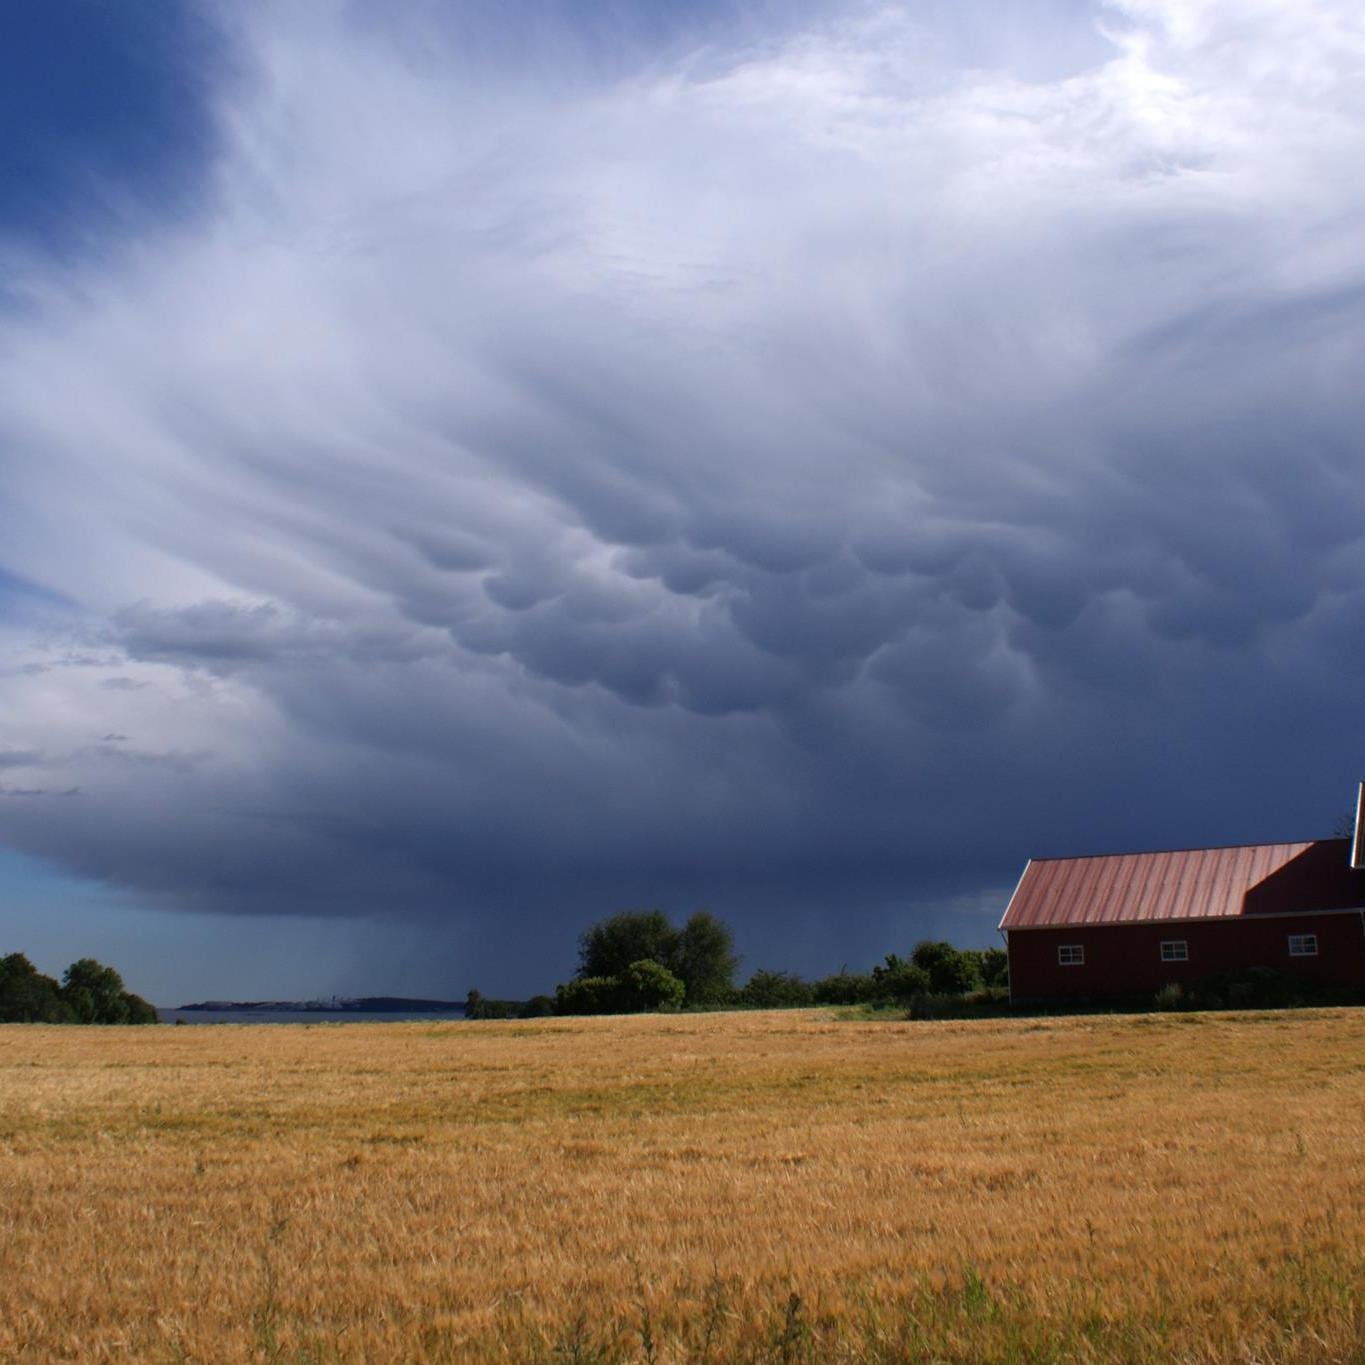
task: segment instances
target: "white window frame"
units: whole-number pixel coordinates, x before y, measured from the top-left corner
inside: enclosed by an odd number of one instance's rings
[[[1169,963],[1189,961],[1188,940],[1165,940],[1160,942],[1160,951],[1161,961]]]
[[[1314,933],[1288,934],[1288,954],[1292,957],[1315,957],[1319,955],[1318,935]]]
[[[1057,949],[1057,960],[1059,966],[1076,966],[1085,964],[1085,950],[1083,944],[1060,944]]]

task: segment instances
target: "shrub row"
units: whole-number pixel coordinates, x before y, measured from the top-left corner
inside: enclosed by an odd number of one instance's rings
[[[960,950],[945,941],[923,941],[917,945],[907,960],[892,954],[866,974],[845,970],[811,982],[786,972],[758,971],[734,994],[733,1003],[763,1008],[825,1004],[846,1005],[909,1004],[934,997],[963,999],[980,990],[1006,992],[1007,957],[1002,949]]]
[[[528,1017],[542,1014],[595,1015],[683,1009],[801,1007],[821,1004],[915,1006],[920,1009],[945,1008],[948,1002],[998,1001],[1007,996],[1007,956],[1001,949],[961,950],[944,941],[922,941],[906,959],[893,954],[869,972],[841,971],[813,981],[785,971],[757,970],[741,987],[734,984],[735,957],[728,928],[707,913],[693,916],[679,932],[657,911],[618,914],[591,927],[580,939],[579,974],[557,987],[553,998],[541,995],[526,1003],[488,1000],[476,991],[470,992],[466,1014],[473,1019]]]

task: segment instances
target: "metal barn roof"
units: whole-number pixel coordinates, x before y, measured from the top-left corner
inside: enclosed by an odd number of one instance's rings
[[[1005,930],[1071,925],[1110,924],[1214,918],[1365,907],[1365,872],[1350,868],[1350,840],[1333,839],[1304,842],[1033,860],[1028,865],[999,925]]]

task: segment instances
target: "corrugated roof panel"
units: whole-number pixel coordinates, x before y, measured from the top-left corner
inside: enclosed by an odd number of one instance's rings
[[[1005,930],[1052,925],[1136,922],[1211,918],[1317,909],[1347,909],[1365,906],[1365,872],[1349,867],[1350,841],[1338,839],[1302,842],[1030,861],[999,926]]]
[[[1072,893],[1082,907],[1084,923],[1106,922],[1111,911],[1115,889],[1123,875],[1124,858],[1116,858],[1104,866],[1095,868],[1093,877],[1087,878],[1076,875],[1080,869],[1073,870],[1072,883]]]

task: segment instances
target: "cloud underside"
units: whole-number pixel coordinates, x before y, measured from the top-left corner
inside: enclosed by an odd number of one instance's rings
[[[1006,884],[1024,853],[1182,839],[1296,836],[1323,783],[1351,767],[1362,645],[1362,393],[1365,28],[1353,5],[1141,2],[1095,9],[1055,6],[1035,31],[1004,34],[988,4],[942,20],[872,8],[828,7],[762,40],[713,14],[702,42],[618,48],[610,65],[570,48],[520,61],[414,5],[363,31],[338,8],[253,9],[224,28],[235,58],[214,99],[218,140],[196,213],[61,265],[9,247],[15,304],[0,322],[0,630],[0,839],[174,909],[460,918],[489,946],[518,923],[561,935],[587,911],[642,901],[706,900],[776,943],[791,915],[825,945],[898,908],[947,903]]]

